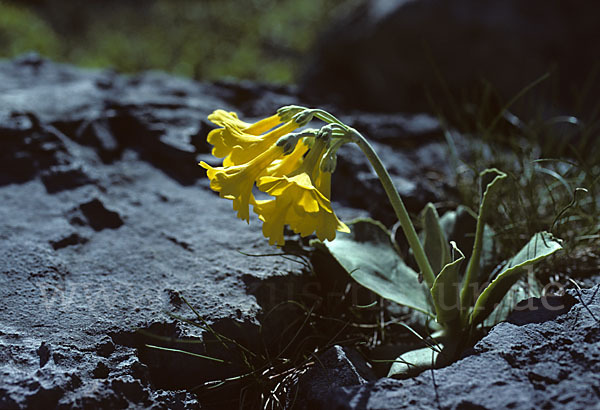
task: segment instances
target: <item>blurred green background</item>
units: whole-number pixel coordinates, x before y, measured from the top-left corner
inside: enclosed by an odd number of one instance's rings
[[[57,61],[67,62],[87,67],[111,67],[122,72],[134,72],[150,69],[158,69],[200,80],[214,80],[231,77],[278,83],[292,83],[302,68],[308,52],[319,34],[336,15],[345,13],[358,0],[170,0],[90,0],[86,1],[56,0],[0,1],[0,58],[10,58],[29,51],[35,51]]]

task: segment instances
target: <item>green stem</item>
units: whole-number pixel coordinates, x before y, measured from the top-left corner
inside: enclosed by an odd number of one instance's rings
[[[391,179],[389,174],[383,165],[380,158],[366,139],[357,131],[349,126],[350,135],[355,143],[359,146],[375,170],[384,188],[398,219],[399,219],[405,235],[412,250],[417,263],[429,288],[431,288],[435,280],[435,276],[418,236],[402,200]]]
[[[333,123],[338,125],[342,127],[346,131],[350,128],[334,116],[326,111],[319,109],[312,109],[311,111],[313,112],[315,116],[325,122],[329,123]]]
[[[460,304],[462,311],[461,315],[463,324],[467,323],[470,312],[469,308],[473,305],[474,293],[477,287],[477,280],[478,282],[480,260],[483,247],[485,224],[488,220],[488,215],[490,211],[489,201],[494,191],[498,190],[500,185],[499,182],[508,177],[506,174],[494,168],[482,172],[480,176],[485,188],[481,201],[477,218],[477,222],[474,242],[472,254],[467,267],[460,296]]]

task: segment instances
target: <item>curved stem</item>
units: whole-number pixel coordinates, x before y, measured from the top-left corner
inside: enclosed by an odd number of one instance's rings
[[[432,287],[435,280],[435,275],[412,223],[402,200],[381,160],[368,141],[357,131],[349,126],[350,138],[359,146],[375,170],[385,190],[403,229],[405,235],[413,252],[417,263],[429,288]]]
[[[334,116],[326,111],[325,111],[321,109],[312,109],[311,111],[313,112],[316,117],[324,121],[324,122],[336,124],[342,127],[346,131],[350,128]]]

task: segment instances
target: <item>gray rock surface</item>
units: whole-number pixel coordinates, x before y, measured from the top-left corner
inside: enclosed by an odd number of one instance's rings
[[[546,299],[532,299],[522,302],[519,309],[506,321],[498,325],[459,361],[445,368],[425,372],[415,378],[401,381],[387,378],[350,387],[342,387],[323,392],[313,408],[332,409],[507,409],[597,409],[600,401],[600,286],[580,292],[572,290],[563,297],[554,296]]]
[[[364,0],[354,10],[341,17],[322,37],[317,50],[307,64],[301,88],[309,95],[325,98],[336,103],[371,111],[428,112],[438,109],[451,116],[466,103],[475,104],[471,110],[479,113],[486,83],[505,102],[549,71],[553,76],[522,99],[521,110],[549,115],[565,109],[569,115],[592,114],[600,83],[594,76],[600,59],[600,51],[594,43],[600,32],[595,16],[600,12],[598,3],[585,0],[565,1],[555,0],[406,0],[400,1]],[[501,106],[497,106],[490,115],[495,116]]]
[[[199,328],[185,328],[165,311],[193,317],[179,297],[184,296],[209,322],[232,321],[256,326],[260,307],[246,289],[241,275],[251,275],[259,279],[281,275],[299,275],[298,265],[284,259],[248,258],[237,251],[260,254],[273,251],[261,237],[259,224],[248,226],[235,218],[230,205],[208,190],[195,156],[205,151],[206,115],[216,107],[231,106],[210,87],[155,73],[128,78],[104,72],[83,71],[32,57],[0,64],[0,140],[2,160],[0,195],[0,357],[0,408],[105,408],[142,407],[199,408],[197,399],[182,388],[220,375],[218,369],[202,369],[203,362],[156,354],[143,347],[147,343],[159,344],[153,336],[139,337],[136,328],[161,337],[200,337]]]
[[[144,345],[153,344],[224,358],[229,352],[175,340],[179,338],[208,341],[215,336],[169,315],[195,319],[185,300],[215,329],[250,345],[258,343],[260,313],[275,303],[261,284],[287,284],[307,275],[302,265],[286,259],[249,257],[239,253],[262,254],[275,252],[262,236],[258,220],[248,225],[236,219],[229,203],[210,191],[202,169],[196,165],[199,159],[211,161],[205,134],[212,128],[205,117],[216,108],[234,109],[246,117],[268,115],[281,105],[300,102],[291,89],[244,83],[201,84],[159,73],[122,76],[109,71],[89,71],[52,63],[32,54],[12,61],[0,62],[0,306],[0,408],[111,408],[144,407],[167,408],[238,407],[240,391],[229,391],[216,398],[199,396],[185,390],[207,381],[240,375],[245,371],[235,364],[225,365],[170,352],[155,351]],[[419,163],[419,155],[429,158],[413,141],[420,136],[439,142],[439,127],[429,117],[374,116],[349,118],[386,129],[380,148],[387,150],[387,162],[396,166],[398,179],[405,168],[416,174],[423,167],[434,167],[433,159]],[[386,200],[377,194],[366,204],[342,189],[335,193],[344,206],[338,207],[343,218],[365,213],[364,209],[375,209]],[[340,169],[356,188],[365,193],[364,180],[374,183],[363,159],[352,155]],[[414,155],[405,154],[403,166],[394,155],[412,143]],[[417,196],[410,209],[417,211],[425,204]]]
[[[319,400],[323,394],[329,394],[341,387],[354,386],[365,384],[369,381],[375,380],[376,378],[372,370],[358,352],[350,348],[345,348],[336,344],[320,355],[311,368],[299,378],[298,384],[301,388],[291,394],[289,398],[288,406],[298,410],[303,409],[309,410],[319,405]]]

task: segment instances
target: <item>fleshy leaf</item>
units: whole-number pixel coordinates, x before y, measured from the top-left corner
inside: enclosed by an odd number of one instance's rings
[[[424,250],[434,272],[437,276],[441,272],[442,268],[451,262],[450,254],[450,250],[447,239],[441,227],[439,216],[434,205],[432,203],[428,203],[425,208],[423,217],[424,227]]]
[[[512,312],[518,303],[526,299],[533,297],[540,297],[542,294],[542,286],[533,273],[534,272],[529,271],[526,279],[522,277],[518,279],[516,283],[511,287],[504,297],[488,317],[483,322],[484,327],[491,328],[496,324],[506,319]]]
[[[470,258],[474,242],[474,233],[476,229],[477,215],[467,207],[460,205],[453,211],[447,211],[440,219],[440,225],[448,241],[455,241],[460,249],[464,250],[466,258]],[[483,240],[480,261],[480,272],[488,272],[493,268],[497,259],[495,242],[494,237],[495,233],[487,223],[484,227],[482,242]]]
[[[457,248],[454,242],[452,244],[454,251],[458,253],[459,257],[454,261],[445,265],[441,272],[437,277],[432,287],[431,292],[437,316],[436,317],[437,322],[441,324],[450,322],[458,317],[460,313],[460,283],[459,272],[460,266],[465,257],[461,251]]]
[[[405,263],[396,251],[391,242],[389,231],[380,223],[371,219],[359,219],[348,224],[352,233],[338,233],[334,241],[321,243],[350,275],[358,283],[385,298],[397,303],[420,311],[430,316],[434,316],[434,310],[426,284],[419,282],[418,274]]]
[[[439,353],[438,351],[428,347],[413,350],[405,353],[398,357],[393,363],[388,373],[387,377],[406,378],[416,375],[427,369],[435,368]]]
[[[440,225],[447,239],[451,240],[452,236],[456,236],[455,233],[457,226],[457,221],[459,210],[459,208],[465,208],[460,204],[456,211],[446,211],[440,219]]]
[[[534,235],[526,246],[521,249],[516,256],[512,258],[498,275],[484,290],[477,299],[470,320],[471,325],[476,325],[482,322],[494,309],[516,282],[526,266],[534,263],[559,250],[562,249],[560,242],[547,232],[539,232]]]
[[[495,238],[495,232],[487,223],[483,230],[482,242],[479,266],[479,273],[476,279],[477,282],[484,282],[488,280],[490,273],[496,265],[498,260],[497,252],[497,244]]]

